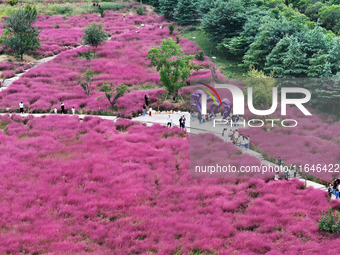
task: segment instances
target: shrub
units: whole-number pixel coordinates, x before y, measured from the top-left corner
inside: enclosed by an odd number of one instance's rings
[[[138,15],[143,15],[144,13],[144,11],[143,7],[141,7],[137,9],[136,12]]]
[[[174,29],[174,25],[172,24],[171,23],[168,27],[170,35],[173,35]]]
[[[8,0],[8,3],[12,6],[16,5],[18,2],[18,0]]]
[[[204,53],[205,52],[201,51],[195,54],[195,58],[200,61],[203,61],[204,59]]]
[[[326,232],[335,233],[340,233],[340,216],[337,210],[335,213],[334,213],[331,206],[327,209],[327,213],[322,215],[320,220],[319,221],[319,229]]]

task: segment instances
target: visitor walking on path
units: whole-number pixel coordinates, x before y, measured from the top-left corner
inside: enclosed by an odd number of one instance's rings
[[[169,116],[167,124],[168,125],[166,126],[171,128],[172,124],[172,119],[170,115]]]
[[[72,107],[72,115],[75,115],[75,109],[76,108]]]
[[[184,115],[182,117],[182,128],[185,129],[185,125],[186,119]]]
[[[148,99],[149,101],[149,96],[145,94],[144,98],[145,100],[145,104],[147,108],[149,104],[149,103]]]
[[[281,168],[282,162],[282,160],[280,156],[277,160],[277,164],[279,167],[280,168]],[[280,170],[276,171],[274,179],[277,180],[278,180],[279,174],[280,171],[278,171]],[[285,172],[284,175],[286,178]]]
[[[233,135],[234,140],[233,143],[237,145],[238,140],[240,135],[237,129],[236,129],[234,134]]]
[[[145,103],[143,106],[143,115],[145,118],[146,114],[146,108],[147,110]]]
[[[61,114],[64,114],[65,109],[64,102],[62,102],[61,105]]]
[[[179,125],[180,129],[182,129],[183,121],[183,117],[181,116],[179,120]]]
[[[57,114],[57,108],[55,106],[54,110],[54,114]]]
[[[19,105],[21,115],[22,114],[24,113],[24,106],[23,102],[20,102]]]
[[[331,199],[333,192],[332,184],[329,184],[328,191],[329,196]]]
[[[150,105],[149,110],[149,116],[152,116],[152,107]]]
[[[200,124],[202,123],[202,115],[199,111],[198,115],[198,119]]]

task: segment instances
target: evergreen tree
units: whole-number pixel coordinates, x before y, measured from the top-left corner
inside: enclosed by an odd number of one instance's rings
[[[169,18],[173,16],[175,8],[176,8],[178,1],[179,0],[159,0],[159,8],[161,12],[165,17]]]
[[[198,8],[200,13],[205,14],[209,12],[211,8],[212,9],[214,7],[216,0],[199,0],[198,3]]]
[[[283,77],[285,72],[284,68],[283,59],[284,59],[292,40],[287,36],[282,39],[279,42],[274,48],[271,52],[266,58],[265,68],[266,72],[273,71],[275,75],[275,77]]]
[[[242,29],[243,26],[246,21],[244,3],[242,0],[232,0],[224,2],[221,1],[217,2],[216,6],[207,13],[203,19],[202,24],[204,29],[215,42],[221,42],[225,38],[231,38],[238,35]]]
[[[248,50],[243,58],[244,65],[245,67],[254,66],[258,69],[263,69],[265,65],[266,58],[270,53],[279,41],[286,36],[294,35],[295,34],[302,29],[301,25],[282,17],[278,20],[271,18],[266,17],[263,21],[263,23],[259,30],[258,34],[256,36],[254,42],[250,46]]]
[[[331,66],[329,62],[329,56],[328,54],[324,54],[320,51],[321,52],[316,53],[309,59],[308,76],[311,77],[327,77],[331,76]]]
[[[291,44],[289,45],[288,50],[283,59],[284,72],[284,76],[282,77],[304,77],[307,75],[308,63],[306,57],[306,53],[304,53],[301,49],[301,44],[296,38],[292,38]]]
[[[313,55],[317,53],[326,54],[330,49],[331,40],[329,36],[330,35],[325,34],[325,30],[320,27],[316,27],[312,30],[304,28],[306,29],[304,29],[296,35],[300,42],[303,42],[303,51],[307,54],[307,58],[309,58],[313,56]]]
[[[218,49],[225,51],[225,50],[232,55],[238,57],[243,56],[248,50],[251,43],[253,43],[258,32],[262,22],[261,22],[264,17],[269,13],[261,9],[252,7],[247,11],[245,15],[247,20],[242,29],[239,36],[231,38],[226,38],[218,45]]]
[[[20,8],[13,14],[5,20],[5,28],[4,32],[1,36],[0,41],[6,51],[13,52],[20,57],[22,61],[23,55],[27,53],[40,47],[40,43],[39,36],[40,32],[37,27],[33,26],[33,24],[37,18],[37,13],[35,7],[30,6],[26,8]]]
[[[195,0],[179,0],[177,5],[175,9],[175,13],[174,17],[180,25],[187,25],[191,24],[195,22],[197,17],[197,5]]]
[[[265,70],[269,71],[273,70],[275,77],[305,77],[307,74],[308,65],[307,64],[306,54],[302,50],[302,44],[294,37],[290,37],[286,36],[285,38],[281,39],[277,45],[274,48],[271,53],[267,56],[266,60],[266,65]]]
[[[340,76],[340,39],[338,38],[334,38],[332,41],[331,50],[330,48],[329,55],[329,59],[331,71],[333,75]]]

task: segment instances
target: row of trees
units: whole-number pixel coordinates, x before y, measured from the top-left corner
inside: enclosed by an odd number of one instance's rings
[[[200,5],[199,1],[187,0],[144,0],[144,4],[145,3],[155,6],[165,17],[175,19],[180,25],[184,25],[195,24],[200,17],[201,16],[197,9]]]
[[[200,17],[201,25],[208,36],[215,44],[221,55],[227,58],[232,58],[240,60],[243,67],[251,70],[250,74],[257,70],[262,71],[261,75],[278,78],[324,78],[323,82],[312,80],[302,85],[312,91],[313,95],[312,103],[321,108],[329,107],[329,102],[332,102],[332,112],[340,106],[338,93],[340,89],[340,85],[337,79],[340,75],[340,39],[331,32],[311,21],[306,16],[291,8],[300,2],[317,4],[321,1],[307,0],[296,1],[292,0],[200,0],[196,1],[186,0],[186,4],[182,9],[176,8],[183,5],[180,0],[148,0],[149,3],[155,5],[162,14],[169,18],[174,18],[181,24],[193,24],[193,17]],[[335,0],[331,1],[324,0],[323,4],[334,5],[339,4]],[[336,23],[327,25],[323,23],[329,29],[336,30]],[[181,13],[189,14],[187,20]],[[325,12],[330,12],[333,8],[326,8]],[[333,21],[337,19],[337,15],[332,16]],[[178,18],[182,16],[184,20]]]
[[[186,0],[184,5],[181,0],[150,0],[146,2],[154,5],[167,17],[176,19],[181,24],[192,24],[196,17],[201,17],[201,24],[208,35],[216,44],[221,53],[229,58],[241,59],[245,68],[252,66],[268,74],[274,70],[274,77],[328,77],[337,76],[340,71],[340,63],[339,59],[340,43],[339,39],[330,32],[311,22],[303,15],[284,5],[291,4],[295,1],[272,0],[268,1],[260,0]]]
[[[263,71],[267,75],[273,74],[275,78],[323,78],[323,80],[304,80],[300,85],[310,90],[313,94],[312,104],[316,107],[335,113],[340,106],[339,95],[340,85],[339,81],[340,73],[340,39],[330,32],[319,26],[310,28],[310,24],[300,19],[287,17],[281,12],[277,12],[273,9],[260,7],[253,3],[239,0],[219,1],[203,18],[202,25],[205,30],[221,52],[226,56],[242,60],[242,66],[248,68],[252,67]]]

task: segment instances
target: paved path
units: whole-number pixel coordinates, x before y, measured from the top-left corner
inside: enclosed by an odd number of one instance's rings
[[[13,82],[17,80],[25,73],[32,69],[50,61],[56,58],[60,53],[59,54],[40,59],[33,63],[31,67],[28,69],[24,70],[24,72],[15,75],[15,76],[4,80],[1,87],[0,88],[0,92],[3,90],[7,89]],[[69,50],[77,49],[78,48],[84,46],[82,45],[79,46],[70,48]]]

